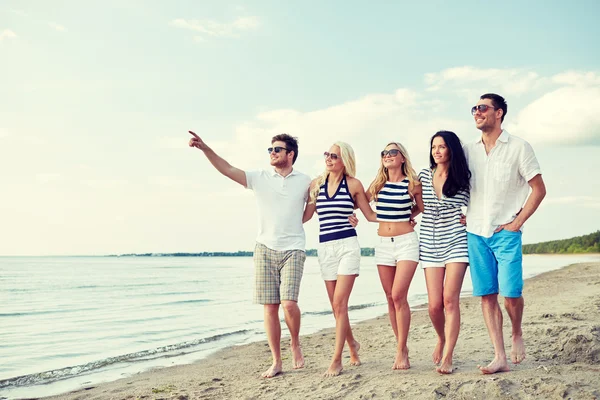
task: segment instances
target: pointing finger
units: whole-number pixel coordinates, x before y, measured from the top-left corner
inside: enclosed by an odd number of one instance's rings
[[[199,139],[199,136],[192,131],[188,131],[190,134],[194,136],[194,137]]]

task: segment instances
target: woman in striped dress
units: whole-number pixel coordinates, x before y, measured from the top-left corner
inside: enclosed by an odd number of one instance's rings
[[[325,154],[325,170],[319,177],[312,181],[309,191],[309,200],[304,213],[303,222],[307,221],[317,212],[320,226],[318,256],[321,272],[336,321],[336,338],[334,352],[330,366],[324,375],[328,377],[339,375],[343,368],[341,359],[344,343],[348,343],[351,365],[361,365],[358,353],[360,346],[353,336],[348,317],[348,302],[355,279],[359,274],[361,252],[357,237],[356,231],[349,221],[354,212],[354,205],[357,204],[368,219],[375,220],[375,214],[369,205],[361,182],[354,177],[356,172],[354,150],[345,142],[336,142]]]
[[[407,344],[411,316],[407,298],[408,290],[419,261],[419,247],[417,234],[414,230],[413,217],[423,209],[421,194],[421,186],[405,148],[399,143],[393,142],[388,144],[381,153],[381,164],[376,177],[368,189],[367,198],[376,202],[376,218],[379,223],[378,232],[380,240],[375,249],[375,257],[381,282],[387,299],[390,322],[397,340],[397,350],[392,369],[406,369],[410,368]]]
[[[425,272],[429,304],[429,314],[438,338],[432,357],[439,373],[447,374],[452,373],[453,351],[457,341],[460,325],[459,297],[468,262],[466,227],[461,223],[462,207],[466,207],[469,199],[469,180],[471,175],[460,140],[453,132],[441,131],[432,136],[430,151],[430,168],[421,170],[419,177],[422,184],[424,211],[420,226],[420,260]]]

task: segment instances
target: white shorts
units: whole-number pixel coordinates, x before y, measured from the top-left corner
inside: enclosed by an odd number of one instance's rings
[[[422,269],[423,268],[445,268],[447,264],[454,263],[464,263],[469,264],[469,260],[468,257],[460,257],[439,262],[421,261],[420,261]]]
[[[318,244],[318,258],[320,266],[322,279],[328,281],[336,281],[338,275],[359,275],[360,267],[361,249],[357,237],[353,236],[347,238],[334,240]]]
[[[416,232],[411,232],[402,235],[391,237],[380,237],[380,243],[378,243],[375,249],[375,259],[377,265],[392,266],[396,266],[398,261],[410,261],[419,262],[419,244],[418,237]]]

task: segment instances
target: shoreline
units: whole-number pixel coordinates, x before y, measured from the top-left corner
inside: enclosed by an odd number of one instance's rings
[[[483,376],[477,369],[477,364],[487,364],[494,355],[477,298],[461,298],[461,332],[455,351],[455,374],[442,376],[435,372],[431,357],[436,338],[426,310],[413,311],[409,342],[411,369],[404,371],[391,371],[395,350],[395,341],[386,315],[361,322],[353,326],[354,335],[361,343],[361,366],[349,366],[347,348],[344,353],[344,370],[339,377],[323,378],[322,374],[328,366],[334,343],[334,328],[329,328],[301,338],[307,366],[299,370],[292,370],[288,344],[282,341],[284,373],[272,379],[262,379],[259,374],[271,364],[270,352],[265,340],[249,344],[223,349],[196,363],[152,370],[118,380],[44,399],[204,399],[355,398],[388,397],[433,398],[451,397],[456,398],[595,398],[600,397],[600,383],[597,378],[600,369],[600,262],[586,262],[543,273],[525,281],[524,291],[526,303],[523,324],[524,336],[527,348],[527,359],[520,365],[511,365],[511,372]],[[504,335],[508,353],[510,349],[510,325],[505,312]]]

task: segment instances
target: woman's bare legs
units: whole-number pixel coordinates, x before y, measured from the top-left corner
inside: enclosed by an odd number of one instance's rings
[[[428,296],[428,309],[430,318],[433,326],[438,336],[436,345],[432,355],[432,360],[434,364],[438,365],[442,359],[446,339],[445,332],[444,296],[444,281],[446,270],[442,267],[429,267],[424,269]]]
[[[348,302],[355,279],[357,275],[338,275],[337,281],[325,281],[328,294],[336,322],[336,342],[331,364],[329,368],[324,375],[327,376],[337,376],[343,369],[341,360],[344,344],[347,340],[351,357],[350,365],[360,365],[360,360],[358,356],[358,351],[360,347],[359,343],[354,339],[349,321],[348,312]]]
[[[410,308],[407,300],[408,290],[416,269],[418,263],[413,261],[398,261],[392,289],[392,299],[394,304],[395,310],[397,330],[397,351],[395,360],[392,369],[406,369],[410,368],[407,343],[409,330],[410,326],[411,316]]]

